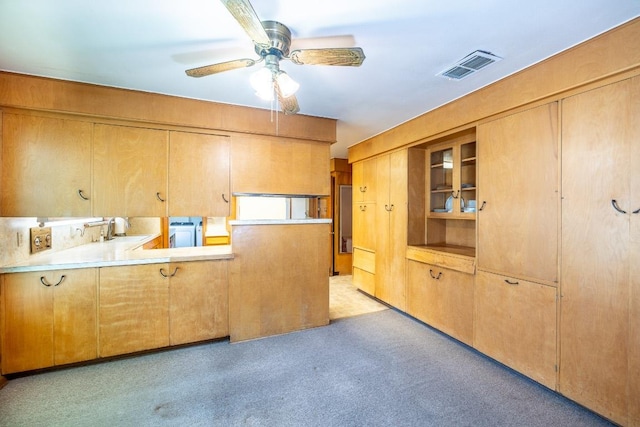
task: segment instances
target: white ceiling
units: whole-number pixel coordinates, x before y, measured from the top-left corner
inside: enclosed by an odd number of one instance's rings
[[[252,0],[255,11],[262,20],[277,20],[291,28],[294,40],[292,47],[362,47],[367,58],[361,67],[299,66],[285,60],[280,67],[302,85],[297,95],[302,114],[338,119],[338,142],[332,146],[332,157],[346,157],[348,147],[544,59],[640,15],[640,0],[547,0],[527,1],[501,0],[333,0],[312,1],[290,0]],[[185,75],[185,69],[241,58],[256,58],[252,43],[219,0],[118,0],[98,1],[76,0],[0,0],[0,69],[22,73],[268,109],[270,104],[256,97],[248,82],[249,75],[258,68],[240,69],[196,79]],[[435,75],[477,49],[492,52],[504,59],[461,81],[452,81]]]

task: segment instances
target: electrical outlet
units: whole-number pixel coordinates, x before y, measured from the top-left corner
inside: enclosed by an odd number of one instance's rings
[[[45,250],[51,249],[52,245],[51,227],[35,227],[30,229],[31,243],[31,253],[36,253]]]

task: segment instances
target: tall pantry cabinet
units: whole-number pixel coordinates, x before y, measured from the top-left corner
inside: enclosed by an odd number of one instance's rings
[[[623,425],[640,425],[640,168],[640,76],[569,97],[562,101],[562,254],[561,280],[562,286],[560,334],[561,350],[559,392]]]
[[[353,284],[359,289],[371,295],[375,295],[375,269],[376,247],[376,193],[375,189],[376,181],[376,158],[355,162],[352,166],[352,202],[353,268]]]

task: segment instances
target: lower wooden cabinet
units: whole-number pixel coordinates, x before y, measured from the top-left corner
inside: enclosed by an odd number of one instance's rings
[[[1,276],[1,333],[2,374],[8,374],[89,360],[97,357],[97,327],[96,314],[97,292],[97,269],[85,269],[63,270],[6,274]]]
[[[375,252],[365,250],[358,248],[353,248],[353,265],[352,282],[354,286],[373,297],[375,294],[375,260],[376,256]]]
[[[557,389],[557,324],[557,288],[485,272],[479,270],[476,277],[474,304],[474,332],[473,345],[476,349],[552,389]]]
[[[104,357],[228,336],[228,308],[227,261],[203,261],[162,264],[153,264],[100,268],[100,306],[99,311],[100,327],[100,357]]]
[[[176,273],[170,279],[170,305],[169,309],[170,323],[170,344],[175,345],[229,336],[228,315],[228,261],[208,261],[206,262],[192,262],[172,263],[169,268],[171,274]]]
[[[411,260],[407,260],[407,313],[418,319],[467,344],[471,345],[473,336],[473,319],[474,279],[473,275]]]

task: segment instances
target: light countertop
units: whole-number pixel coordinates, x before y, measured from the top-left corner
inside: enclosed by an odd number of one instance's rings
[[[266,220],[232,220],[228,223],[233,226],[252,225],[285,225],[308,224],[330,224],[333,220],[329,218],[312,218],[308,219],[288,219]]]
[[[145,243],[154,239],[158,235],[142,235],[117,237],[110,241],[91,243],[64,250],[53,252],[45,252],[30,256],[28,260],[11,265],[0,267],[0,273],[9,273],[99,267],[190,261],[234,259],[234,256],[230,245],[153,249],[146,250],[142,248]]]

